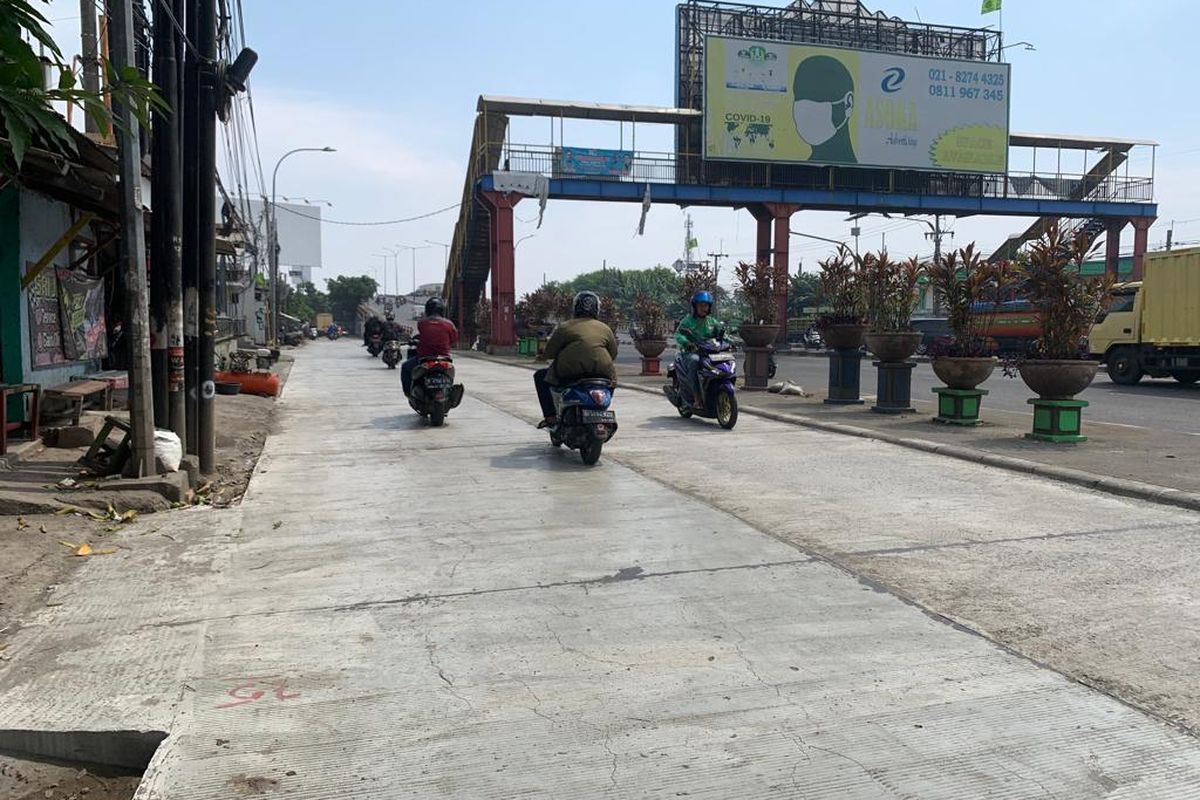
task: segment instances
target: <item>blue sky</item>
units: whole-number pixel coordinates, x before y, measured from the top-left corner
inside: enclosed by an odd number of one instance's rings
[[[330,201],[326,217],[354,221],[401,218],[443,207],[459,200],[477,95],[490,94],[655,105],[674,104],[674,3],[667,0],[606,0],[589,3],[542,0],[431,2],[361,0],[331,4],[326,0],[244,0],[248,41],[261,55],[252,79],[266,176],[280,154],[293,147],[330,145],[339,153],[295,155],[279,172],[279,194]],[[1200,9],[1192,0],[1006,0],[1003,20],[1007,42],[1029,40],[1037,50],[1012,49],[1012,130],[1158,140],[1157,196],[1161,220],[1151,232],[1151,244],[1162,242],[1170,219],[1177,219],[1176,240],[1200,240],[1200,105],[1194,101],[1194,33]],[[551,202],[542,229],[518,247],[518,290],[607,264],[628,268],[671,262],[681,254],[684,211],[655,205],[642,238],[633,236],[639,209],[626,204],[586,204]],[[324,226],[324,276],[367,273],[382,266],[381,248],[450,240],[456,215],[452,212],[421,222],[385,227]],[[701,249],[752,257],[754,230],[747,211],[691,209]],[[979,0],[869,2],[868,6],[893,15],[967,26],[1000,22],[997,15],[979,16]],[[893,256],[925,254],[924,225],[865,220],[863,246],[879,246],[882,233]],[[1020,219],[964,219],[953,222],[956,246],[975,240],[988,250],[1026,224]],[[843,214],[804,212],[793,218],[793,229],[843,240],[849,233]],[[617,147],[618,126],[566,122],[568,144]],[[75,0],[54,0],[51,12],[68,55],[78,51]],[[417,282],[440,280],[444,265],[441,246],[417,251]],[[512,140],[548,145],[546,123],[515,121]],[[810,271],[828,249],[819,243],[793,238],[793,252]],[[535,232],[536,205],[529,200],[517,208],[517,237]],[[667,132],[638,129],[638,149],[668,148]],[[400,288],[411,284],[411,254],[401,256]],[[1132,231],[1127,227],[1122,244],[1132,247]]]

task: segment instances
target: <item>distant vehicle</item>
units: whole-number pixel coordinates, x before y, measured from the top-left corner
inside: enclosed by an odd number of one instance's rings
[[[383,344],[382,355],[382,359],[389,369],[395,369],[401,360],[403,354],[401,342],[395,339],[390,339]]]
[[[940,345],[948,344],[951,340],[951,333],[947,318],[928,318],[926,319],[912,319],[911,324],[912,330],[922,334],[922,339],[917,351],[918,355],[923,355]]]
[[[333,317],[331,313],[322,312],[315,315],[315,328],[322,331],[327,330],[333,323]]]
[[[1170,377],[1184,384],[1192,384],[1200,380],[1200,248],[1148,254],[1145,258],[1143,281],[1120,284],[1114,289],[1110,303],[1091,330],[1088,341],[1090,353],[1107,364],[1110,379],[1119,385],[1135,385],[1146,375],[1157,378]]]

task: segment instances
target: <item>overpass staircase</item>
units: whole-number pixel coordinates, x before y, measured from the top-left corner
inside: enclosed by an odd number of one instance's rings
[[[483,109],[476,116],[463,190],[462,200],[450,248],[444,292],[452,319],[463,324],[469,330],[473,330],[475,309],[488,278],[490,267],[490,215],[474,189],[480,178],[498,170],[509,119],[504,113]]]
[[[1011,236],[989,256],[989,262],[995,262],[1014,259],[1023,245],[1040,237],[1057,224],[1069,240],[1082,235],[1090,246],[1106,229],[1108,224],[1102,219],[1065,220],[1051,216],[1039,218],[1024,231]],[[1066,197],[1073,200],[1099,200],[1110,199],[1117,194],[1110,179],[1115,176],[1116,172],[1128,159],[1132,145],[1122,145],[1109,150],[1083,177],[1077,186],[1065,193]]]

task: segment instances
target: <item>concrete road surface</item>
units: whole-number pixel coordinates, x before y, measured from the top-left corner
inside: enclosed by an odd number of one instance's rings
[[[348,341],[318,342],[300,350],[281,403],[282,415],[242,507],[139,521],[116,555],[93,559],[9,649],[20,657],[0,673],[0,748],[80,744],[82,731],[166,732],[137,798],[205,800],[250,796],[413,798],[1176,798],[1200,795],[1200,744],[1187,732],[1197,631],[1193,592],[1195,516],[881,445],[745,417],[734,432],[675,417],[662,398],[619,392],[620,431],[599,467],[585,468],[574,453],[554,449],[528,423],[537,415],[528,371],[460,358],[468,398],[442,429],[428,429],[400,402],[397,377]],[[1060,646],[1048,659],[1027,648],[1040,636]],[[1103,693],[1064,676],[1075,669],[1091,684],[1109,680]]]

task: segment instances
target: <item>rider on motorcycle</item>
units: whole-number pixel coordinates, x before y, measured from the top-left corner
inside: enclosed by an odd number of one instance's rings
[[[385,318],[381,331],[381,341],[385,343],[394,340],[399,341],[403,339],[404,331],[402,326],[395,321],[395,315],[391,312],[387,312]]]
[[[365,321],[363,331],[363,346],[367,346],[370,342],[370,339],[374,336],[382,334],[384,323],[378,316],[373,315]]]
[[[573,304],[573,318],[558,325],[547,343],[544,356],[552,362],[550,367],[534,372],[534,382],[543,416],[538,428],[551,427],[557,424],[556,410],[550,386],[564,386],[585,378],[601,378],[616,384],[615,360],[618,350],[617,340],[611,328],[599,319],[600,297],[592,291],[581,291],[575,296]]]
[[[402,364],[401,375],[402,386],[405,396],[411,395],[414,369],[422,358],[450,355],[450,350],[458,344],[458,331],[454,324],[443,316],[445,308],[441,297],[432,297],[425,303],[425,315],[418,322],[418,340],[415,354]]]
[[[696,291],[691,300],[692,313],[680,322],[675,337],[681,352],[678,362],[680,369],[680,386],[686,390],[685,397],[694,403],[698,395],[697,372],[700,360],[696,345],[703,340],[724,338],[723,326],[711,315],[713,303],[713,296],[708,290]]]

